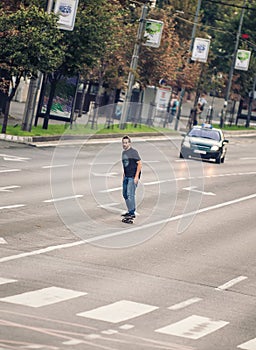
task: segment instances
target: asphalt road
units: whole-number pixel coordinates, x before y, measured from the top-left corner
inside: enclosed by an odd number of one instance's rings
[[[166,349],[177,350],[232,350],[237,349],[256,350],[256,247],[255,224],[256,184],[256,137],[230,138],[225,164],[178,159],[180,139],[165,141],[135,141],[134,146],[143,158],[143,173],[137,192],[137,216],[133,225],[122,224],[120,215],[125,209],[121,193],[121,141],[88,143],[81,145],[36,148],[12,143],[0,142],[0,220],[1,224],[0,241],[1,246],[0,265],[0,349],[66,349],[89,350],[93,349],[124,350]]]

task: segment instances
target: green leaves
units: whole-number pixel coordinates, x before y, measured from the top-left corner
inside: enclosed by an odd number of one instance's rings
[[[49,15],[42,9],[33,5],[26,8],[22,7],[14,13],[7,13],[3,10],[0,15],[0,68],[3,63],[8,68],[10,75],[20,72],[30,72],[35,75],[38,70],[44,72],[49,72],[55,69],[62,63],[64,55],[63,51],[65,47],[61,43],[62,34],[57,27],[57,18],[54,14]]]

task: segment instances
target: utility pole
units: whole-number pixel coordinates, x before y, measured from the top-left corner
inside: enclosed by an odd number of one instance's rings
[[[42,73],[38,71],[38,76],[36,77],[31,77],[28,92],[26,104],[22,122],[22,130],[29,131],[31,131],[32,123],[35,112],[36,103],[37,99],[37,94],[40,88],[42,81],[43,75]],[[48,0],[47,7],[47,13],[50,14],[52,10],[53,4],[53,0]]]
[[[225,104],[227,107],[228,99],[229,101],[230,92],[232,84],[232,81],[234,70],[236,59],[239,43],[243,21],[245,10],[245,8],[246,0],[244,0],[242,11],[241,13],[239,25],[236,37],[236,40],[235,47],[229,74],[229,78],[226,92],[225,97]]]
[[[141,16],[139,23],[136,40],[135,44],[132,58],[130,66],[130,71],[128,77],[127,91],[125,99],[123,106],[119,127],[120,129],[124,129],[126,125],[128,115],[129,105],[129,104],[131,100],[132,93],[132,89],[134,84],[134,80],[135,74],[137,68],[140,48],[141,44],[144,34],[145,21],[146,19],[148,7],[146,3],[143,4]]]
[[[198,26],[199,15],[201,7],[201,4],[202,0],[198,0],[197,7],[194,20],[192,32],[191,37],[190,50],[189,48],[190,53],[192,52],[195,38],[196,34],[197,24]],[[175,123],[175,131],[176,129],[177,131],[180,118],[182,104],[185,93],[185,88],[183,87],[180,94],[180,98],[179,103],[178,110]],[[190,62],[190,58],[189,56],[187,61],[188,63]]]

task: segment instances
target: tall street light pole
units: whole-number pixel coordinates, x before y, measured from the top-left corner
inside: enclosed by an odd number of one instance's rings
[[[229,78],[226,92],[225,97],[224,108],[226,108],[228,103],[229,98],[232,84],[232,81],[234,70],[236,59],[239,43],[240,38],[241,34],[241,30],[242,28],[245,10],[245,8],[246,0],[244,0],[242,11],[241,13],[239,25],[236,37],[236,40],[235,47],[229,74]]]
[[[141,16],[137,33],[136,42],[135,42],[133,54],[130,66],[130,71],[128,77],[128,83],[126,95],[125,100],[123,106],[119,127],[120,129],[124,129],[126,125],[127,118],[128,116],[129,104],[131,100],[132,93],[132,89],[134,84],[135,73],[137,68],[141,44],[144,34],[145,21],[146,19],[148,7],[146,3],[143,4]]]
[[[193,49],[194,42],[196,34],[196,31],[198,23],[199,17],[199,13],[201,8],[201,4],[202,0],[198,0],[197,7],[194,20],[193,27],[191,35],[190,52],[191,53]],[[178,110],[175,123],[175,131],[176,129],[177,131],[180,118],[182,104],[185,93],[185,88],[183,87],[180,94],[180,98],[179,103]],[[190,58],[189,56],[187,61],[188,63],[190,62]]]
[[[31,131],[32,123],[34,115],[37,102],[37,95],[39,90],[42,83],[43,74],[42,73],[38,71],[38,76],[36,77],[31,77],[28,92],[22,123],[22,130]],[[47,7],[47,13],[50,14],[52,10],[53,6],[53,0],[48,0]],[[48,126],[48,122],[47,120],[47,124]]]

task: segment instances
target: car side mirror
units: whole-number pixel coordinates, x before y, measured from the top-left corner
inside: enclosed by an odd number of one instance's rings
[[[229,140],[225,139],[224,139],[223,143],[229,143]]]

